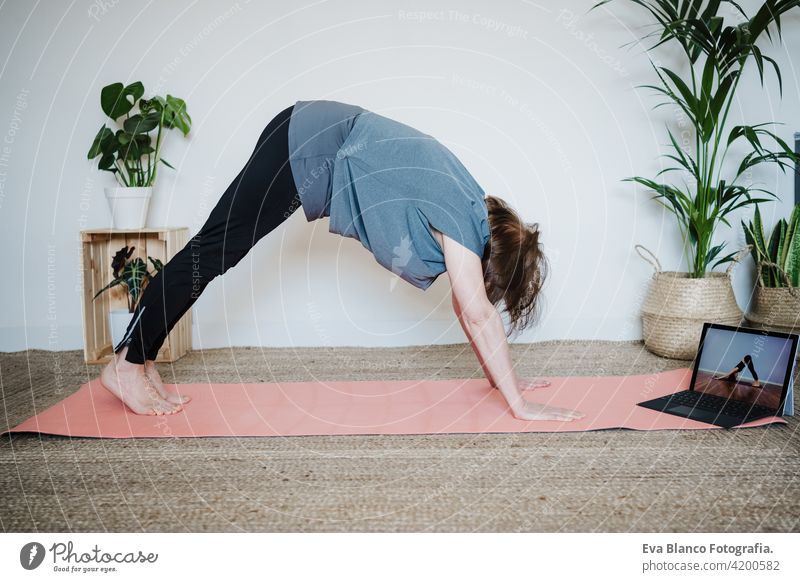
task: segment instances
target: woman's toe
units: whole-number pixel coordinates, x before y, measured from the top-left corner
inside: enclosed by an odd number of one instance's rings
[[[171,403],[181,405],[188,403],[192,398],[187,395],[183,395],[172,393],[167,396],[167,400]]]

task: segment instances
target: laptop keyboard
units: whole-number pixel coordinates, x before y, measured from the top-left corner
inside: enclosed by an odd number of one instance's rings
[[[754,405],[747,402],[735,400],[730,400],[719,396],[696,391],[685,391],[666,397],[670,403],[685,405],[700,410],[734,416],[741,417],[758,414],[775,415],[777,411],[760,405]]]

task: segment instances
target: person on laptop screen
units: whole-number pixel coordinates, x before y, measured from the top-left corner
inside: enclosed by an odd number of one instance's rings
[[[749,421],[770,416],[781,416],[792,384],[792,375],[797,351],[798,335],[717,324],[704,323],[689,389],[639,403],[643,407],[725,427],[737,426]]]
[[[755,380],[750,384],[754,388],[760,387],[760,382],[757,373],[753,364],[753,360],[751,355],[747,354],[729,373],[724,375],[715,377],[716,380],[734,381],[738,382],[737,374],[738,375],[746,365]]]
[[[726,398],[777,409],[782,393],[788,351],[783,344],[785,340],[717,330],[711,330],[706,338],[706,347],[701,358],[697,379],[697,390]],[[742,357],[733,368],[728,368],[732,359]],[[762,379],[756,371],[756,360],[762,369]]]

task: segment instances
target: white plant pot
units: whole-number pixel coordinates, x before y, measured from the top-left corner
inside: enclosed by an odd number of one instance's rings
[[[116,229],[140,229],[145,227],[149,205],[153,189],[152,187],[106,187],[105,192],[112,218],[112,227]]]
[[[117,345],[124,337],[133,314],[126,309],[121,310],[111,310],[109,313],[109,323],[112,341],[112,347],[116,347]]]

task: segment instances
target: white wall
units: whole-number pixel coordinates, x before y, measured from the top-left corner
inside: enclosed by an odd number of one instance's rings
[[[157,223],[189,226],[193,233],[246,159],[265,123],[278,111],[299,99],[327,98],[359,104],[435,135],[462,158],[486,191],[509,199],[529,220],[541,222],[552,267],[543,321],[518,341],[558,338],[627,339],[641,337],[638,308],[651,269],[632,252],[635,242],[650,246],[668,268],[680,269],[680,246],[673,217],[621,178],[656,173],[670,111],[652,112],[656,99],[634,86],[654,80],[642,47],[620,48],[642,34],[643,14],[623,2],[586,14],[593,1],[543,2],[410,1],[224,2],[141,2],[106,0],[45,3],[7,0],[0,13],[0,211],[3,265],[0,287],[0,351],[30,348],[73,349],[81,347],[77,230],[110,224],[102,188],[114,181],[85,158],[88,146],[104,119],[99,106],[99,90],[109,82],[142,80],[149,94],[166,92],[186,98],[195,125],[187,139],[170,134],[164,156],[178,168],[161,172],[151,216]],[[464,341],[450,309],[446,274],[425,293],[393,278],[357,242],[327,233],[327,220],[307,223],[299,211],[234,269],[210,285],[195,307],[195,347],[238,345],[390,345]],[[766,50],[782,64],[785,86],[782,103],[771,77],[765,91],[750,77],[741,90],[736,114],[754,123],[772,119],[786,123],[777,130],[788,140],[800,127],[797,64],[800,53],[800,18],[786,18],[784,45]],[[766,207],[770,224],[791,207],[792,180],[772,170],[756,175],[786,200]],[[752,275],[750,263],[735,274],[740,303],[746,302]],[[739,227],[719,233],[735,247],[743,243]],[[417,10],[440,11],[420,20],[410,15]],[[668,52],[658,51],[656,57],[670,63]]]

